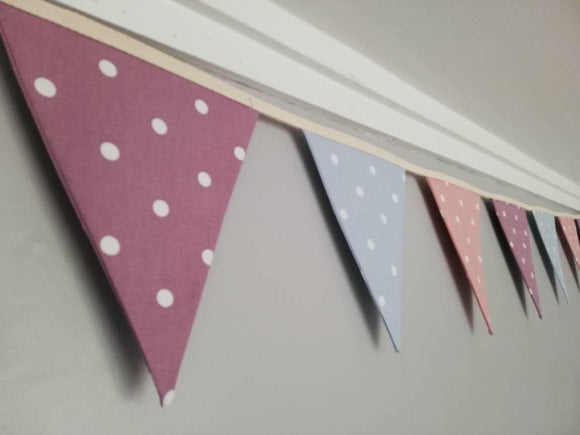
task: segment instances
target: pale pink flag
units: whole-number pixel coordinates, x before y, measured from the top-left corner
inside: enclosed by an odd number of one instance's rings
[[[558,220],[562,229],[568,244],[573,254],[576,263],[580,268],[580,244],[577,231],[574,222],[574,218],[562,217],[558,217]]]
[[[133,329],[164,405],[172,401],[179,369],[213,255],[221,223],[257,118],[256,112],[200,86],[132,56],[74,32],[4,4],[0,4],[0,24],[1,34],[17,78],[55,167]]]
[[[479,195],[442,180],[426,177],[439,208],[441,214],[451,236],[452,240],[472,286],[477,301],[488,328],[489,333],[493,335],[487,302],[483,270],[483,260],[481,254],[480,219],[481,208]]]

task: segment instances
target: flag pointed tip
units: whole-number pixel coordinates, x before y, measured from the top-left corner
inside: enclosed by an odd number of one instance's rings
[[[172,389],[162,394],[160,391],[160,399],[162,408],[166,408],[170,406],[173,402],[175,395],[175,391],[176,390]]]

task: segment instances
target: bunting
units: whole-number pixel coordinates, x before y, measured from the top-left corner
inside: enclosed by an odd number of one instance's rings
[[[257,117],[256,112],[215,93],[124,53],[64,28],[0,3],[0,21],[3,39],[22,90],[62,182],[115,291],[145,356],[163,405],[171,404],[179,369],[214,251],[221,223]]]
[[[558,217],[559,222],[569,247],[573,254],[574,258],[576,264],[580,267],[580,244],[577,231],[575,227],[574,221],[572,218],[562,217]]]
[[[363,152],[311,133],[305,132],[308,143],[334,212],[363,277],[386,326],[396,351],[400,350],[401,334],[401,260],[404,214],[404,197],[405,173],[402,168]]]
[[[481,312],[487,325],[489,333],[493,334],[487,302],[483,269],[483,260],[481,254],[480,217],[481,211],[480,196],[474,192],[468,191],[450,183],[437,179],[428,177],[426,178],[437,203],[442,217],[446,225],[472,287]]]
[[[554,216],[542,211],[533,211],[533,214],[542,242],[550,260],[554,272],[559,281],[567,303],[569,304],[569,298],[564,278],[558,246],[557,234],[554,220]]]
[[[508,242],[512,253],[528,289],[540,318],[542,317],[534,267],[531,254],[529,231],[529,226],[525,210],[519,207],[504,201],[493,200],[495,210],[503,231]]]

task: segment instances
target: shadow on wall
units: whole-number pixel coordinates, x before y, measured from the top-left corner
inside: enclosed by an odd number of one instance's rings
[[[577,288],[580,289],[580,285],[573,252],[568,244],[568,242],[559,222],[556,222],[556,226],[559,240],[562,246],[565,253],[565,256],[572,272]]]
[[[556,299],[559,304],[558,290],[557,289],[555,272],[551,262],[547,251],[542,240],[540,233],[535,220],[532,213],[528,211],[527,216],[531,232],[533,234],[534,240],[538,248],[542,262],[546,270],[548,276]]]
[[[329,229],[330,234],[340,258],[343,267],[347,272],[351,289],[366,323],[375,347],[379,345],[379,334],[381,323],[380,317],[352,253],[345,238],[337,220],[319,174],[318,170],[303,133],[299,130],[291,129],[291,133],[295,142],[311,186]]]
[[[485,205],[493,228],[497,238],[505,261],[507,265],[525,315],[528,317],[528,314],[526,302],[526,291],[524,282],[516,260],[509,246],[509,242],[503,230],[492,201],[488,201],[484,200]]]
[[[63,230],[67,238],[67,244],[74,247],[87,284],[77,289],[88,293],[91,309],[97,313],[103,324],[102,331],[107,331],[107,339],[115,349],[113,355],[121,357],[116,359],[121,369],[119,384],[128,395],[134,392],[144,379],[146,367],[136,340],[129,326],[88,239],[81,225],[61,183],[26,104],[10,65],[4,46],[0,42],[0,80],[7,84],[8,94],[5,98],[11,103],[15,116],[15,121],[21,124],[19,128],[25,135],[24,145],[28,160],[45,187],[48,201],[55,204],[55,209],[59,214],[59,221],[63,221]]]
[[[426,180],[421,177],[417,181],[432,223],[432,230],[436,233],[449,268],[451,272],[456,285],[456,290],[461,301],[468,324],[472,333],[474,330],[473,307],[473,299],[471,286],[464,268],[458,257],[456,250],[445,224],[441,216],[436,202]]]

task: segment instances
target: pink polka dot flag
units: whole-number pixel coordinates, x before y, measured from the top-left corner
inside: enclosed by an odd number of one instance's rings
[[[558,217],[558,220],[565,236],[567,242],[573,254],[576,263],[580,268],[580,243],[578,238],[578,234],[575,226],[573,218],[562,217]]]
[[[472,286],[477,301],[488,328],[489,333],[493,335],[487,302],[483,270],[483,261],[481,255],[480,221],[481,207],[479,195],[442,180],[426,177],[427,181],[435,198],[441,214]]]
[[[163,404],[172,402],[178,372],[212,259],[221,223],[257,118],[256,112],[204,88],[129,55],[47,21],[0,3],[1,33],[19,83],[62,182],[114,289],[140,345]]]
[[[504,201],[493,200],[494,207],[501,226],[515,259],[530,294],[539,316],[542,317],[534,267],[532,260],[530,245],[529,225],[525,210],[513,204],[508,203]]]

